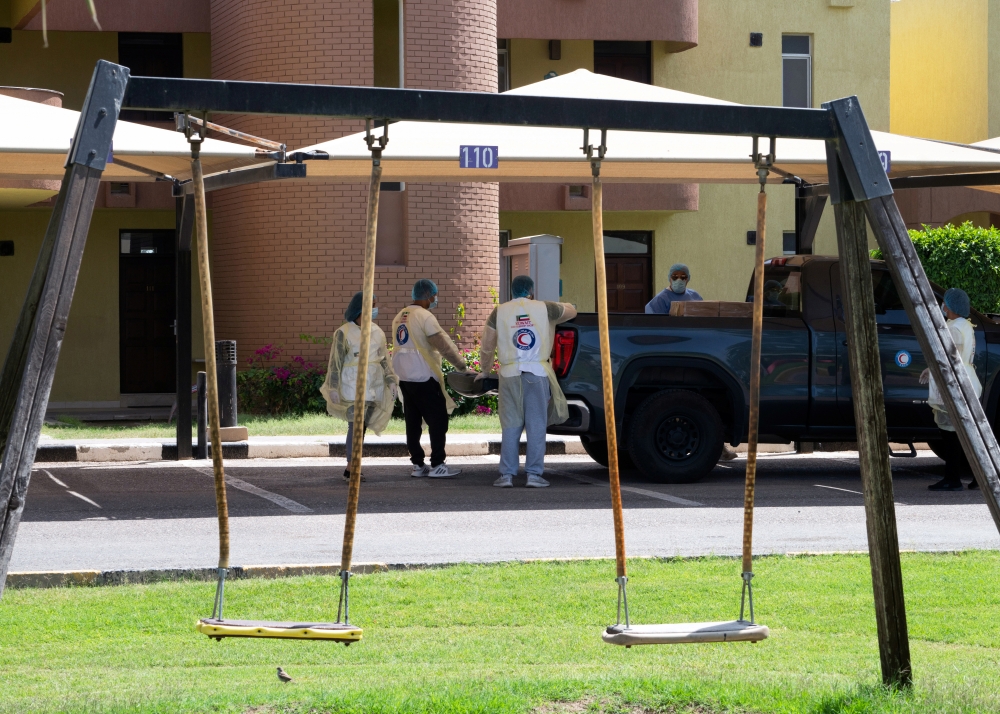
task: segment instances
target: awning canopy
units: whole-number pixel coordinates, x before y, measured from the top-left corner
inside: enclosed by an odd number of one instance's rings
[[[389,126],[389,143],[382,157],[383,177],[385,181],[480,181],[580,183],[590,181],[590,164],[581,150],[583,135],[581,130],[532,127],[402,121]],[[757,183],[757,178],[751,158],[753,140],[746,137],[613,131],[607,135],[607,154],[602,165],[601,177],[605,182],[698,183]],[[889,151],[891,177],[1000,171],[1000,154],[881,132],[872,132],[878,151]],[[726,104],[730,102],[578,70],[571,73],[509,91],[509,94],[679,103]],[[309,178],[338,182],[366,182],[370,174],[371,158],[361,132],[306,148],[327,152],[331,160],[309,163]],[[813,140],[778,139],[776,149],[776,168],[812,183],[827,183],[825,143]],[[495,168],[459,168],[461,146],[497,147]],[[595,145],[600,141],[600,131],[591,131],[590,142]],[[763,138],[759,148],[766,153],[770,142]],[[772,180],[780,182],[783,176],[772,173]]]
[[[79,112],[0,95],[0,180],[60,180],[64,173],[64,164],[79,118]],[[182,134],[126,121],[118,121],[114,136],[111,159],[102,177],[104,181],[146,182],[156,180],[156,173],[189,179],[191,172],[189,144]],[[206,138],[201,149],[201,158],[206,174],[267,162],[256,154],[255,148]],[[131,169],[121,162],[146,170]]]

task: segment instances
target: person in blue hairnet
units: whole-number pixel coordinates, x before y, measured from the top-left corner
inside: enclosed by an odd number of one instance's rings
[[[688,287],[691,277],[690,270],[686,264],[678,263],[671,266],[669,273],[670,284],[645,305],[645,314],[669,314],[671,302],[688,301],[702,301],[700,294]]]
[[[345,323],[334,333],[326,377],[320,389],[327,404],[327,410],[330,415],[347,421],[346,454],[349,465],[352,454],[356,385],[360,367],[359,356],[361,341],[360,321],[362,309],[363,294],[360,290],[352,297],[344,314]],[[364,431],[370,429],[377,435],[381,434],[391,418],[395,400],[398,382],[389,359],[385,334],[379,326],[372,321],[366,374]],[[378,315],[378,297],[373,295],[372,320]],[[346,468],[343,475],[345,480],[349,480],[350,472]]]
[[[938,482],[929,486],[930,491],[957,491],[963,489],[961,475],[971,475],[971,469],[957,436],[955,428],[948,413],[939,388],[928,369],[924,369],[919,379],[921,384],[929,384],[928,404],[932,409],[936,424],[941,430],[946,452],[951,457],[946,460],[947,475]],[[968,318],[971,312],[970,299],[962,289],[952,288],[945,292],[942,309],[947,325],[977,397],[982,395],[982,386],[973,364],[975,353],[975,330]],[[974,475],[968,489],[979,488]]]
[[[400,392],[404,413],[407,445],[413,467],[411,477],[453,478],[461,472],[446,465],[446,435],[450,416],[456,404],[447,393],[442,367],[442,357],[463,373],[467,370],[467,366],[457,347],[430,312],[438,306],[438,287],[430,279],[420,279],[414,283],[411,294],[413,302],[398,313],[392,323],[393,345],[393,367],[400,381]],[[428,426],[431,450],[430,466],[425,463],[425,453],[420,443],[423,422]]]

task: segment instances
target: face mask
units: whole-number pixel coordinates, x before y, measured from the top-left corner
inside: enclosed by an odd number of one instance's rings
[[[435,309],[438,305],[438,300],[436,296],[435,297],[428,307],[429,311]]]
[[[379,311],[378,307],[376,307],[372,309],[372,318],[373,320],[377,318]]]
[[[680,294],[685,292],[686,288],[687,280],[678,279],[671,281],[671,290],[676,293]]]
[[[945,319],[947,320],[949,319],[948,315],[946,311],[946,307],[947,306],[943,305],[941,307],[942,313]]]

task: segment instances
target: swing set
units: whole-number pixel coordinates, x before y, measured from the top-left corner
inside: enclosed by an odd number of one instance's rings
[[[883,681],[897,686],[912,681],[893,498],[865,222],[866,217],[884,254],[903,303],[998,527],[1000,522],[1000,449],[956,350],[894,200],[893,191],[856,98],[845,98],[811,109],[593,99],[396,89],[134,77],[123,67],[102,60],[97,64],[67,161],[61,188],[0,383],[0,437],[6,438],[0,475],[0,589],[6,574],[98,188],[120,108],[174,111],[189,118],[184,129],[191,146],[196,232],[205,344],[214,344],[211,279],[209,271],[205,182],[198,153],[210,113],[324,116],[367,120],[366,140],[371,156],[359,362],[366,363],[369,343],[382,152],[387,148],[390,122],[404,120],[582,129],[593,182],[592,225],[598,286],[605,282],[601,165],[608,152],[607,130],[754,137],[753,163],[759,183],[748,428],[749,447],[745,486],[740,618],[726,622],[639,625],[630,621],[606,292],[597,290],[600,348],[616,550],[617,623],[601,633],[605,642],[624,646],[694,642],[760,641],[770,633],[754,620],[752,544],[760,376],[767,175],[789,175],[775,166],[777,138],[824,140],[830,193],[836,216],[851,375],[866,510]],[[220,540],[217,588],[212,616],[198,621],[197,630],[210,637],[268,637],[356,642],[364,632],[349,621],[349,594],[363,443],[363,404],[357,403],[341,564],[339,605],[336,622],[280,622],[224,619],[224,586],[229,567],[229,522],[221,447],[214,352],[207,349],[208,405]],[[938,176],[943,185],[984,184],[980,174]],[[767,156],[757,151],[759,137],[771,139]],[[363,400],[366,372],[360,371],[356,395]],[[382,118],[382,135],[372,136],[373,119]],[[591,127],[602,132],[596,148],[589,141]],[[250,169],[244,182],[260,180],[261,171]],[[227,173],[227,186],[239,183],[239,172]]]

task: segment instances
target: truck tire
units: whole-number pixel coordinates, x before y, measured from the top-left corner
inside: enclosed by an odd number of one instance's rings
[[[581,436],[581,443],[588,456],[602,466],[607,467],[609,463],[607,444],[607,440],[596,440],[586,436]],[[619,459],[619,469],[623,471],[626,470],[631,470],[635,468],[627,451],[622,445],[618,451]]]
[[[692,483],[702,480],[717,464],[723,448],[724,427],[718,412],[708,400],[696,393],[683,390],[668,390],[652,395],[641,404],[631,419],[632,428],[629,438],[629,451],[633,461],[644,475],[653,480],[669,484]]]

